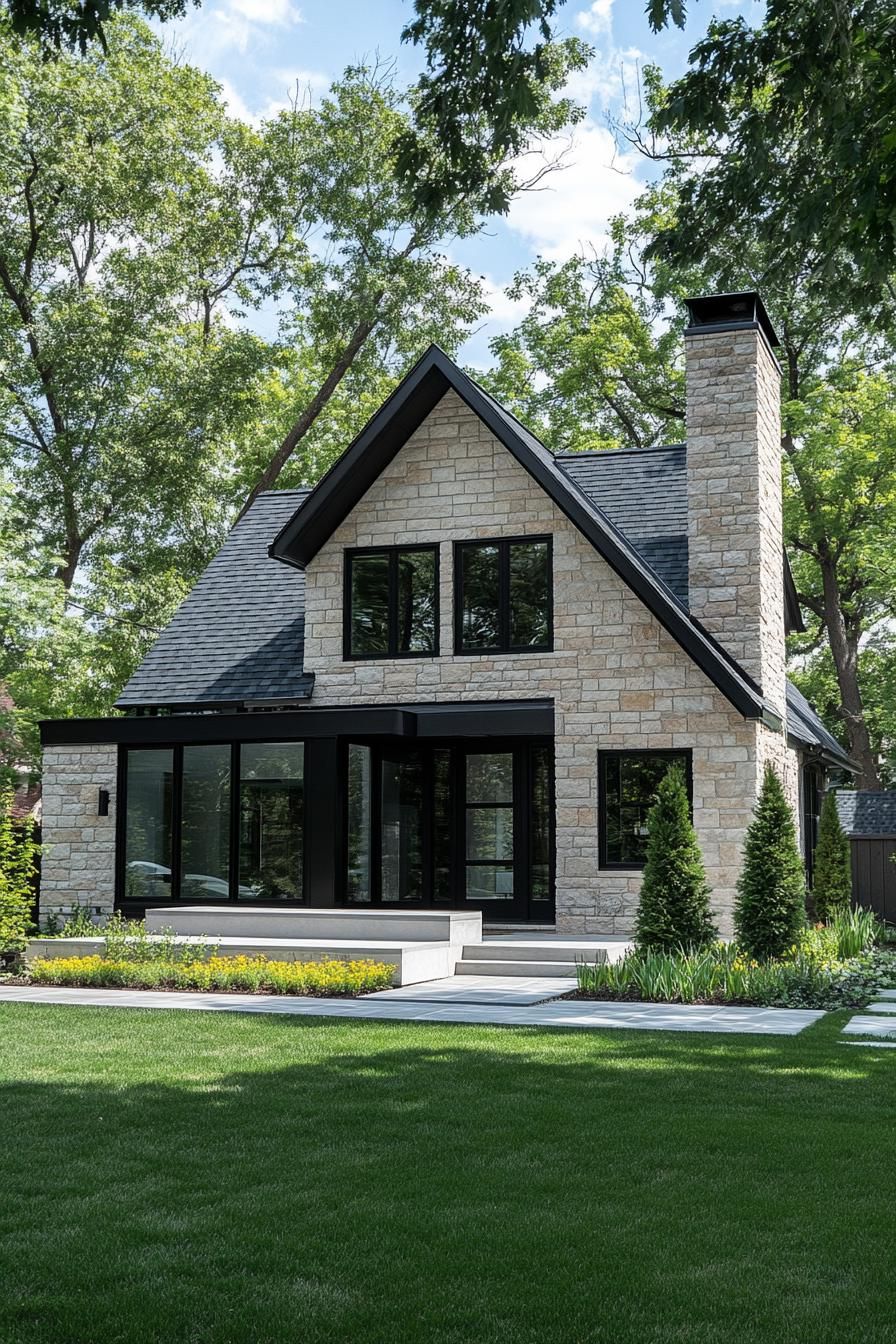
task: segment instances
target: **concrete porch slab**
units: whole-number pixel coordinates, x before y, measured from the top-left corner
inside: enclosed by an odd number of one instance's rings
[[[455,975],[445,978],[378,992],[366,996],[366,1000],[387,1000],[391,1001],[496,1005],[533,1005],[575,990],[577,983],[576,978]]]

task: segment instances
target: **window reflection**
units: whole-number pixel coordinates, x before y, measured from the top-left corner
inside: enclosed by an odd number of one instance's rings
[[[163,903],[171,900],[172,821],[174,764],[172,749],[130,750],[127,757],[127,810],[125,830],[125,898],[130,900],[148,903]]]
[[[238,895],[243,899],[299,901],[303,895],[304,763],[303,743],[270,744],[245,744],[241,747],[239,877]]]

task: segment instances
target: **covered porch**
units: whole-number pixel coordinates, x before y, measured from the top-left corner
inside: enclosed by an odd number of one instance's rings
[[[548,700],[287,710],[273,712],[149,715],[43,724],[44,744],[63,748],[81,743],[110,745],[117,759],[117,783],[111,803],[108,790],[97,790],[96,812],[113,809],[115,831],[114,889],[106,904],[137,917],[161,908],[212,907],[224,911],[263,909],[477,912],[489,926],[552,928],[555,909],[555,816],[553,778],[553,704]]]

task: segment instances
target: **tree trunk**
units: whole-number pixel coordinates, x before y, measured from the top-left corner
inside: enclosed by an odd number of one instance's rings
[[[238,520],[243,517],[260,493],[273,487],[284,466],[326,405],[354,361],[376,324],[377,318],[372,318],[358,323],[342,353],[310,402],[287,434],[247,497],[239,513]],[[374,311],[378,308],[383,296],[381,292],[374,300]]]
[[[841,712],[846,726],[850,757],[859,768],[855,786],[861,790],[872,790],[880,788],[877,760],[872,748],[866,722],[858,678],[858,635],[847,630],[840,600],[840,595],[834,561],[827,559],[821,562],[824,599],[825,622],[832,652],[842,704]]]

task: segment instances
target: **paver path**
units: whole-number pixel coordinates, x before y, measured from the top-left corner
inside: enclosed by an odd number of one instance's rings
[[[896,990],[880,990],[862,1013],[852,1017],[843,1029],[843,1036],[859,1036],[885,1039],[879,1039],[860,1041],[844,1041],[843,1043],[881,1047],[887,1045],[887,1038],[891,1039],[892,1046],[896,1046]]]
[[[534,1005],[428,1002],[409,1001],[392,994],[350,1000],[251,995],[120,990],[93,990],[31,986],[0,988],[0,1001],[42,1004],[248,1012],[379,1020],[480,1024],[484,1025],[565,1027],[582,1029],[611,1028],[772,1035],[795,1035],[824,1015],[821,1011],[806,1010],[559,1000]]]

